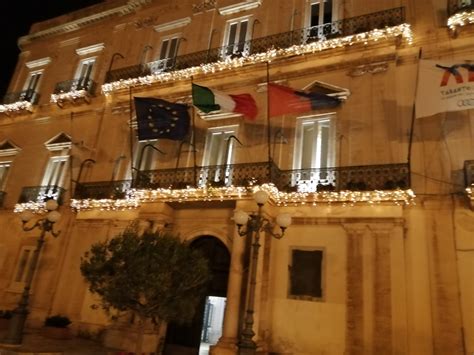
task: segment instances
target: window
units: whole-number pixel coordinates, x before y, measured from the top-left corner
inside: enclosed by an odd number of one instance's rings
[[[61,155],[57,156],[54,156],[50,158],[46,169],[43,177],[42,186],[56,186],[63,187],[64,183],[67,172],[68,165],[69,155]]]
[[[141,171],[151,170],[155,169],[157,159],[157,154],[160,154],[156,150],[151,147],[157,147],[157,140],[145,140],[141,141],[137,141],[136,148],[134,151],[134,162],[133,167]]]
[[[290,285],[289,294],[290,298],[306,299],[308,300],[319,299],[323,299],[323,250],[307,250],[293,249],[291,252],[291,264],[289,268],[290,272]]]
[[[5,139],[0,145],[0,206],[2,206],[5,198],[6,184],[9,173],[14,157],[21,150],[15,144]]]
[[[333,34],[337,33],[338,29],[336,25],[332,25],[330,24],[336,20],[334,5],[335,5],[333,0],[312,0],[309,4],[308,14],[307,27],[309,27],[309,31],[306,35],[310,38],[324,39]]]
[[[179,36],[175,35],[162,41],[161,46],[159,58],[158,60],[152,63],[151,71],[155,73],[155,72],[159,72],[164,71],[173,67],[174,65],[178,50],[180,40]]]
[[[91,80],[92,80],[93,71],[96,58],[87,58],[89,59],[84,59],[80,62],[74,78],[76,81],[74,86],[73,84],[72,90],[89,90],[92,84]]]
[[[231,167],[227,165],[233,164],[233,159],[236,140],[231,137],[237,138],[238,125],[222,127],[210,128],[207,133],[203,161],[203,166],[208,168],[202,173],[201,178],[203,185],[209,179],[215,182],[219,182],[228,184],[231,183]]]
[[[30,72],[28,77],[23,88],[23,91],[20,96],[20,100],[24,100],[29,101],[33,103],[35,103],[37,99],[37,93],[43,72],[41,69],[40,71],[38,71]]]
[[[249,42],[250,38],[249,17],[244,17],[246,18],[235,19],[228,22],[227,27],[224,45],[224,56],[240,56],[248,53],[250,44]]]
[[[6,180],[7,178],[11,163],[12,162],[6,161],[0,161],[0,191],[5,191]]]
[[[300,191],[315,191],[318,184],[326,185],[333,182],[334,178],[323,168],[334,167],[335,149],[335,142],[334,115],[322,115],[320,116],[315,116],[298,118],[297,123],[295,142],[294,161],[294,169],[301,170],[293,176],[293,185],[297,184]]]
[[[21,249],[19,255],[18,261],[15,270],[13,274],[13,278],[11,286],[12,290],[20,292],[24,287],[29,275],[30,270],[35,248],[37,248],[33,245],[24,245]]]

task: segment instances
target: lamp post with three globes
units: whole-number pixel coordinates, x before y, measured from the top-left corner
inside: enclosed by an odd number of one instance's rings
[[[254,199],[258,206],[257,213],[248,214],[241,210],[235,210],[233,218],[238,228],[238,234],[241,236],[249,236],[252,241],[252,255],[250,263],[249,288],[246,305],[247,304],[244,321],[238,346],[240,355],[256,355],[257,345],[253,339],[255,333],[253,329],[254,319],[255,291],[256,285],[258,256],[260,245],[259,241],[260,237],[260,232],[264,232],[278,239],[283,237],[286,229],[291,223],[291,216],[287,213],[281,213],[276,218],[276,224],[281,228],[281,233],[274,233],[273,231],[275,224],[267,218],[263,216],[262,211],[264,204],[269,200],[269,196],[264,190],[259,190],[253,195]]]
[[[45,216],[35,221],[31,227],[26,224],[35,216],[31,211],[24,211],[19,215],[22,222],[22,227],[24,231],[30,231],[37,228],[41,231],[36,248],[33,253],[26,276],[25,285],[20,300],[16,309],[11,313],[13,313],[6,336],[2,342],[6,344],[13,344],[18,345],[22,343],[24,326],[29,312],[28,306],[30,291],[34,275],[38,264],[40,252],[43,246],[45,240],[46,232],[51,233],[54,237],[58,236],[60,232],[55,232],[53,228],[54,224],[60,219],[61,215],[57,210],[58,206],[57,201],[51,199],[45,202],[45,207],[48,212]]]

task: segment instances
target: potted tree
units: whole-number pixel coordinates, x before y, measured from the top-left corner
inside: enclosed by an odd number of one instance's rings
[[[43,328],[42,333],[45,337],[56,339],[68,339],[72,338],[71,330],[67,327],[71,322],[68,317],[59,315],[54,316],[46,317]]]
[[[196,308],[203,296],[210,278],[210,273],[207,259],[198,251],[192,249],[176,235],[165,232],[154,232],[150,229],[141,234],[136,222],[120,234],[106,241],[94,244],[81,260],[81,273],[89,284],[90,291],[100,297],[102,309],[111,314],[119,312],[133,316],[134,324],[130,323],[127,329],[117,323],[107,329],[104,338],[104,346],[117,347],[137,353],[161,351],[161,347],[165,323],[170,321],[185,322],[192,320]],[[154,324],[154,329],[150,329],[150,324]]]
[[[0,330],[3,330],[8,329],[9,322],[12,317],[12,311],[8,310],[0,310]]]

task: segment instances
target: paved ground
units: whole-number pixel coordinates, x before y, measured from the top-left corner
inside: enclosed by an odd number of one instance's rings
[[[4,331],[0,331],[0,355],[12,355],[16,354],[29,355],[39,354],[44,355],[49,354],[59,355],[57,354],[94,355],[117,355],[121,354],[126,355],[127,353],[115,349],[105,348],[95,341],[75,337],[74,339],[61,340],[51,339],[43,337],[37,330],[27,330],[24,336],[22,345],[13,347],[1,343],[5,333]]]

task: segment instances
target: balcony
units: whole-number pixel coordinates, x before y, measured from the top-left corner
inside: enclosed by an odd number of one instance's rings
[[[57,83],[55,87],[54,92],[51,96],[51,102],[56,103],[61,107],[67,102],[75,103],[84,101],[88,103],[90,102],[90,97],[94,95],[96,88],[96,83],[89,78],[80,78],[78,79],[69,80]]]
[[[123,180],[121,181],[109,181],[101,182],[79,183],[77,184],[74,195],[73,199],[93,199],[97,200],[104,199],[110,199],[114,200],[121,199],[125,199],[127,192],[131,187],[131,180]]]
[[[280,170],[274,163],[262,162],[263,163],[229,164],[229,165],[144,171],[139,172],[134,182],[134,187],[138,189],[147,189],[170,188],[177,189],[189,186],[208,187],[220,187],[241,186],[245,187],[267,183],[273,183],[280,191],[313,193],[315,192],[363,191],[407,189],[410,187],[408,164],[393,164],[312,169],[288,170]]]
[[[405,22],[405,9],[401,7],[360,16],[345,19],[322,25],[276,34],[226,46],[187,54],[170,59],[165,63],[158,61],[146,64],[140,64],[109,71],[106,76],[106,83],[116,82],[122,80],[137,78],[155,73],[154,68],[159,67],[157,72],[161,72],[181,70],[193,67],[198,67],[203,64],[215,63],[228,58],[244,57],[259,53],[264,53],[271,49],[284,49],[296,45],[300,45],[342,37],[350,36],[372,30],[401,25]]]
[[[6,192],[2,191],[0,191],[0,208],[3,207],[6,196]]]
[[[447,24],[450,29],[454,35],[457,35],[457,29],[463,26],[474,23],[474,2],[471,0],[448,0],[448,7],[447,11],[448,15],[448,20]]]
[[[470,201],[470,204],[471,210],[474,210],[474,190],[473,192],[474,184],[474,160],[469,160],[464,162],[464,175],[466,191]]]
[[[32,112],[32,106],[36,104],[39,99],[39,95],[36,91],[32,90],[26,90],[24,91],[7,93],[4,97],[0,106],[0,113],[4,113],[8,115],[11,113],[15,113]]]
[[[33,203],[34,204],[42,204],[49,199],[53,199],[57,201],[61,206],[63,203],[63,199],[65,190],[61,187],[57,186],[34,186],[32,187],[23,187],[19,199],[18,203],[21,204]]]

